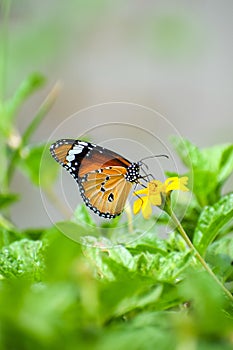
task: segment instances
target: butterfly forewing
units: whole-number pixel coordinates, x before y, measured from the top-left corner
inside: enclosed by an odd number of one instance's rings
[[[87,155],[83,160],[81,163],[79,170],[79,176],[81,177],[87,173],[93,171],[100,169],[103,169],[110,166],[122,166],[126,168],[130,165],[130,162],[125,159],[126,158],[121,157],[116,153],[106,149],[99,146],[95,146]]]
[[[64,166],[67,162],[66,157],[73,144],[73,141],[75,140],[63,139],[65,140],[60,140],[51,145],[50,150],[51,153],[55,160],[59,163]]]
[[[51,145],[50,151],[55,160],[68,170],[78,183],[81,195],[86,205],[96,213],[103,217],[110,218],[117,216],[123,211],[126,201],[133,184],[140,178],[139,173],[139,167],[137,163],[132,163],[115,152],[85,141],[69,139],[64,139],[58,141]]]

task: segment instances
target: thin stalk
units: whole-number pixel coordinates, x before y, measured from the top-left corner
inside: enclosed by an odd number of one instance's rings
[[[58,80],[54,85],[45,99],[41,105],[37,113],[30,123],[25,131],[22,136],[22,140],[23,146],[29,143],[31,137],[36,130],[47,114],[53,106],[56,101],[61,89],[61,84]]]
[[[179,220],[175,214],[172,210],[170,204],[166,204],[166,208],[173,222],[177,228],[182,237],[185,241],[189,248],[193,251],[195,256],[199,262],[200,262],[203,267],[216,282],[221,288],[228,297],[233,301],[233,296],[230,292],[220,281],[207,264],[196,248],[194,246],[186,233]]]
[[[54,191],[52,187],[45,189],[44,191],[46,195],[49,200],[58,211],[59,212],[62,214],[65,219],[65,220],[69,220],[72,214],[63,203],[59,198],[55,192]]]
[[[8,45],[7,47],[8,41],[8,22],[10,10],[11,2],[10,0],[2,0],[2,2],[0,8],[2,15],[1,45],[0,66],[0,100],[4,100],[6,89],[6,84],[7,78],[6,80],[7,74],[7,57]]]
[[[10,160],[8,168],[8,173],[7,177],[10,184],[10,182],[14,173],[15,167],[17,162],[20,157],[20,153],[23,147],[27,145],[29,142],[32,135],[36,130],[38,126],[42,121],[45,117],[54,104],[60,91],[61,85],[58,81],[53,87],[39,108],[38,112],[37,113],[31,122],[22,136],[20,146],[13,152],[12,157]]]
[[[127,216],[128,229],[129,233],[133,233],[133,218],[131,208],[128,202],[125,208],[125,212]]]

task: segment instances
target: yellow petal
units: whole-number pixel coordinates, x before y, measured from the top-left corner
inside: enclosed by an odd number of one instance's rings
[[[148,193],[148,188],[144,188],[137,191],[134,191],[133,193],[135,196],[144,194],[147,195]]]
[[[148,199],[144,201],[142,207],[142,212],[143,216],[145,219],[149,219],[152,213],[152,210],[151,205]]]
[[[152,205],[157,206],[161,205],[162,201],[161,197],[161,193],[159,192],[158,194],[152,195],[149,197],[149,199]]]
[[[177,188],[178,184],[178,177],[169,177],[171,178],[167,178],[164,183],[166,187],[166,193],[172,191],[170,190],[175,190],[179,188]]]
[[[180,177],[182,178],[175,177],[171,177],[165,180],[166,192],[167,193],[173,190],[189,191],[188,190],[188,189],[185,185],[187,184],[188,178],[189,177]]]
[[[178,180],[180,180],[180,190],[186,192],[184,191],[189,191],[188,187],[185,186],[188,184],[188,177],[182,177]]]
[[[141,198],[139,198],[134,202],[133,207],[133,212],[135,215],[138,214],[141,209],[143,203],[143,199]]]
[[[152,212],[152,206],[160,206],[162,202],[162,198],[163,194],[168,193],[173,190],[190,191],[186,186],[188,182],[188,177],[180,177],[182,178],[175,177],[171,177],[166,179],[164,183],[158,180],[153,180],[148,183],[148,187],[134,192],[134,195],[140,196],[141,195],[145,195],[139,198],[134,202],[133,209],[134,214],[138,214],[141,209],[143,215],[146,220],[151,216]]]

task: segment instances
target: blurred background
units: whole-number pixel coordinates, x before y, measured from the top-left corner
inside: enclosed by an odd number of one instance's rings
[[[8,55],[6,77],[6,97],[12,95],[23,79],[33,72],[42,72],[48,81],[46,87],[31,97],[20,111],[17,123],[20,131],[24,130],[40,105],[56,81],[60,81],[62,86],[58,99],[47,117],[39,127],[32,141],[37,142],[54,140],[58,137],[78,137],[83,134],[91,135],[94,141],[114,149],[130,159],[135,160],[152,153],[166,152],[171,155],[168,137],[173,134],[179,134],[201,147],[207,147],[219,143],[232,142],[233,120],[232,116],[233,104],[233,48],[232,43],[233,21],[233,2],[229,0],[222,1],[212,0],[201,1],[133,0],[116,1],[102,0],[73,0],[68,2],[53,0],[42,2],[34,0],[13,0],[11,4],[9,18],[7,51]],[[20,173],[14,177],[13,191],[22,193],[22,201],[14,205],[13,220],[21,227],[38,225],[38,217],[42,226],[51,223],[38,190],[32,187]],[[119,123],[119,130],[114,126],[103,128],[97,128],[100,132],[89,132],[92,128],[110,122]],[[67,178],[70,194],[75,186],[72,180]],[[122,123],[128,123],[133,127],[122,130]],[[125,138],[127,143],[117,142],[121,137]],[[148,131],[154,135],[154,139],[150,141]],[[172,162],[170,170],[175,170]],[[136,143],[141,144],[137,149]]]

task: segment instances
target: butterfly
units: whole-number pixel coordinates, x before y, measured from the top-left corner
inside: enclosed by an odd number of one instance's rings
[[[59,163],[72,175],[78,184],[81,196],[87,207],[88,207],[101,217],[111,219],[121,214],[124,209],[126,201],[132,188],[133,184],[138,184],[140,179],[145,177],[140,174],[141,162],[131,162],[117,153],[98,145],[80,140],[68,139],[61,139],[52,144],[50,148],[51,155]]]

